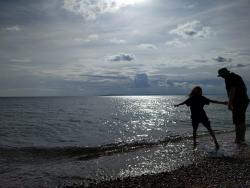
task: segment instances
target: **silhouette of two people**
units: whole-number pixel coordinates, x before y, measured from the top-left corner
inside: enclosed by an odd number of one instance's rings
[[[191,115],[193,130],[193,144],[195,148],[197,144],[196,139],[197,131],[199,124],[202,123],[208,130],[214,141],[216,149],[218,149],[219,145],[216,138],[213,130],[212,130],[210,122],[204,109],[204,106],[213,103],[228,105],[228,109],[232,112],[232,116],[233,122],[235,126],[235,130],[236,134],[235,143],[240,144],[245,143],[246,122],[245,124],[246,118],[246,110],[249,103],[249,99],[247,93],[247,89],[245,84],[242,78],[238,75],[230,71],[226,68],[222,68],[218,70],[218,77],[222,77],[225,81],[225,84],[228,97],[228,102],[224,102],[220,101],[212,100],[202,95],[202,88],[198,86],[194,87],[189,95],[189,98],[179,104],[175,105],[176,107],[184,104],[190,107]]]

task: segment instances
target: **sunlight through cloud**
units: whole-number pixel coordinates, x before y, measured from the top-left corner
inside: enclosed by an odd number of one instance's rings
[[[121,8],[140,3],[144,2],[146,0],[81,0],[83,1],[75,0],[64,0],[63,8],[68,11],[71,12],[72,12],[78,15],[81,15],[84,19],[89,20],[95,20],[97,15],[100,14],[109,13],[113,13],[121,9]]]

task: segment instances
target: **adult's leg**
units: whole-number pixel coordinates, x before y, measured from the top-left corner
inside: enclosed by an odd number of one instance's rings
[[[239,105],[235,105],[235,109],[233,111],[233,121],[235,125],[236,137],[235,143],[240,143],[245,141],[245,131],[246,133],[245,115],[248,104],[243,104]]]
[[[240,122],[237,126],[239,128],[237,128],[239,133],[237,134],[239,134],[239,138],[240,142],[244,142],[245,140],[246,125],[245,122],[245,111],[243,111],[241,115],[242,118]]]
[[[241,142],[240,129],[240,124],[238,123],[236,124],[235,125],[235,132],[236,134],[235,143],[240,143]]]
[[[245,139],[246,125],[244,121],[243,123],[239,124],[239,129],[240,135],[239,133],[240,141],[244,142],[245,140]]]
[[[244,142],[245,140],[246,125],[246,111],[249,103],[247,102],[243,107],[242,112],[241,110],[242,116],[242,120],[239,126],[240,132],[240,140]]]

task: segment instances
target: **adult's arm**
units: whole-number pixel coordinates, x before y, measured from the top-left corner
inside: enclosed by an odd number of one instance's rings
[[[228,106],[229,110],[233,110],[234,106],[233,108],[233,101],[235,100],[235,96],[236,88],[235,87],[231,87],[230,89],[229,96]]]
[[[228,105],[228,102],[227,101],[223,101],[211,100],[210,98],[210,101],[211,103],[220,104]]]

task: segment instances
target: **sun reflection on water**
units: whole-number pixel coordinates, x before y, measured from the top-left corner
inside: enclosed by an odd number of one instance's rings
[[[141,140],[157,140],[164,137],[164,133],[168,135],[172,132],[175,132],[177,120],[188,118],[185,114],[180,117],[176,113],[177,109],[173,106],[176,102],[176,96],[170,97],[172,96],[120,96],[118,97],[113,97],[114,100],[116,100],[116,105],[119,107],[113,115],[114,116],[113,121],[111,126],[120,126],[125,128],[120,131],[121,136],[117,141],[130,142]]]

